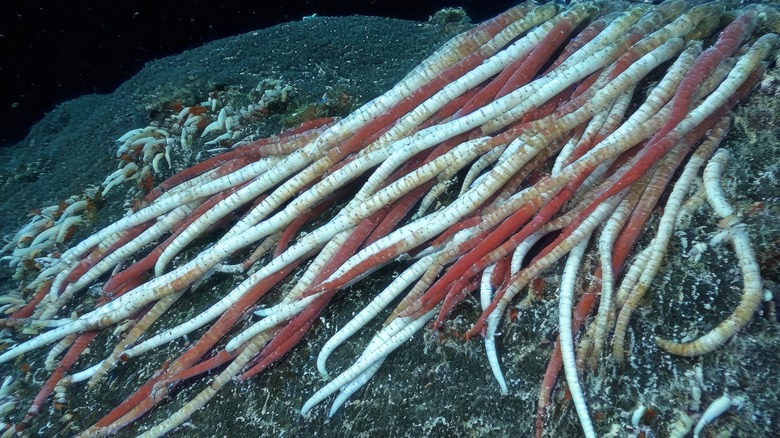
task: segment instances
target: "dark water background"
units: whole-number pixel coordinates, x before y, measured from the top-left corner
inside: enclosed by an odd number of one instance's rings
[[[0,140],[0,147],[20,140],[28,133],[31,126],[58,103],[86,94],[110,92],[140,70],[146,62],[200,46],[210,41],[267,27],[284,22],[300,20],[303,16],[338,16],[367,15],[418,21],[423,21],[443,7],[463,7],[475,23],[494,16],[516,2],[506,0],[483,2],[468,0],[400,2],[396,1],[363,1],[359,2],[280,0],[245,2],[226,2],[197,0],[104,2],[95,0],[64,2],[40,0],[25,1],[13,0],[4,3],[0,21]]]

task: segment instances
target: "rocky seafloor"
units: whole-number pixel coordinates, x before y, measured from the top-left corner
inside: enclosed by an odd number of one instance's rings
[[[292,87],[288,100],[254,121],[250,128],[259,136],[268,136],[293,123],[306,110],[341,116],[387,89],[441,43],[466,26],[456,21],[420,23],[368,17],[311,18],[217,41],[185,53],[152,62],[111,94],[86,96],[58,105],[17,145],[0,149],[0,235],[10,235],[24,223],[26,213],[100,183],[116,166],[116,139],[129,130],[149,125],[165,102],[179,101],[195,105],[217,89],[237,103],[263,80],[277,80]],[[489,369],[481,342],[460,337],[480,313],[474,300],[460,306],[442,331],[423,330],[390,357],[376,376],[331,419],[324,403],[305,418],[298,413],[305,400],[325,383],[315,369],[315,357],[322,344],[400,270],[402,265],[390,265],[336,298],[300,345],[277,365],[246,383],[230,384],[172,436],[461,436],[529,436],[533,433],[540,382],[557,332],[556,284],[560,269],[547,273],[545,298],[504,326],[499,342],[502,365],[509,385],[509,394],[501,395]],[[724,393],[744,397],[743,405],[724,414],[706,432],[710,436],[780,436],[780,329],[769,299],[747,327],[720,350],[697,359],[673,357],[655,347],[653,337],[677,338],[704,333],[728,316],[739,300],[743,284],[733,251],[725,245],[707,246],[697,261],[690,252],[719,231],[707,206],[695,214],[690,227],[675,234],[664,266],[631,323],[628,338],[632,349],[627,363],[620,368],[603,359],[598,371],[586,375],[583,384],[597,430],[624,436],[666,436],[680,411],[693,413],[694,391],[702,393],[698,413]],[[767,292],[780,298],[780,183],[780,71],[773,65],[759,85],[735,110],[735,123],[723,145],[734,153],[723,181],[727,194],[740,213],[755,246]],[[112,371],[105,382],[90,390],[79,384],[69,388],[67,404],[55,407],[49,402],[27,432],[37,436],[69,436],[93,423],[156,370],[160,363],[182,349],[183,340]],[[190,316],[238,283],[240,278],[217,274],[177,305],[168,322]],[[0,375],[15,375],[19,395],[29,400],[47,375],[39,369],[43,353],[37,352],[0,367]],[[77,239],[121,216],[124,202],[138,190],[125,184],[110,193]],[[545,427],[547,436],[579,436],[578,422],[571,403],[558,394]],[[180,388],[169,401],[119,435],[138,433],[171,413],[209,382],[205,378]],[[332,356],[331,370],[342,369],[356,357],[381,321],[376,321]],[[196,141],[192,151],[173,154],[173,169],[182,169],[193,162],[201,145]],[[114,342],[100,336],[81,365],[102,357]],[[3,292],[20,287],[11,270],[3,265],[0,282]],[[630,416],[640,403],[652,409],[637,429],[630,427]]]

